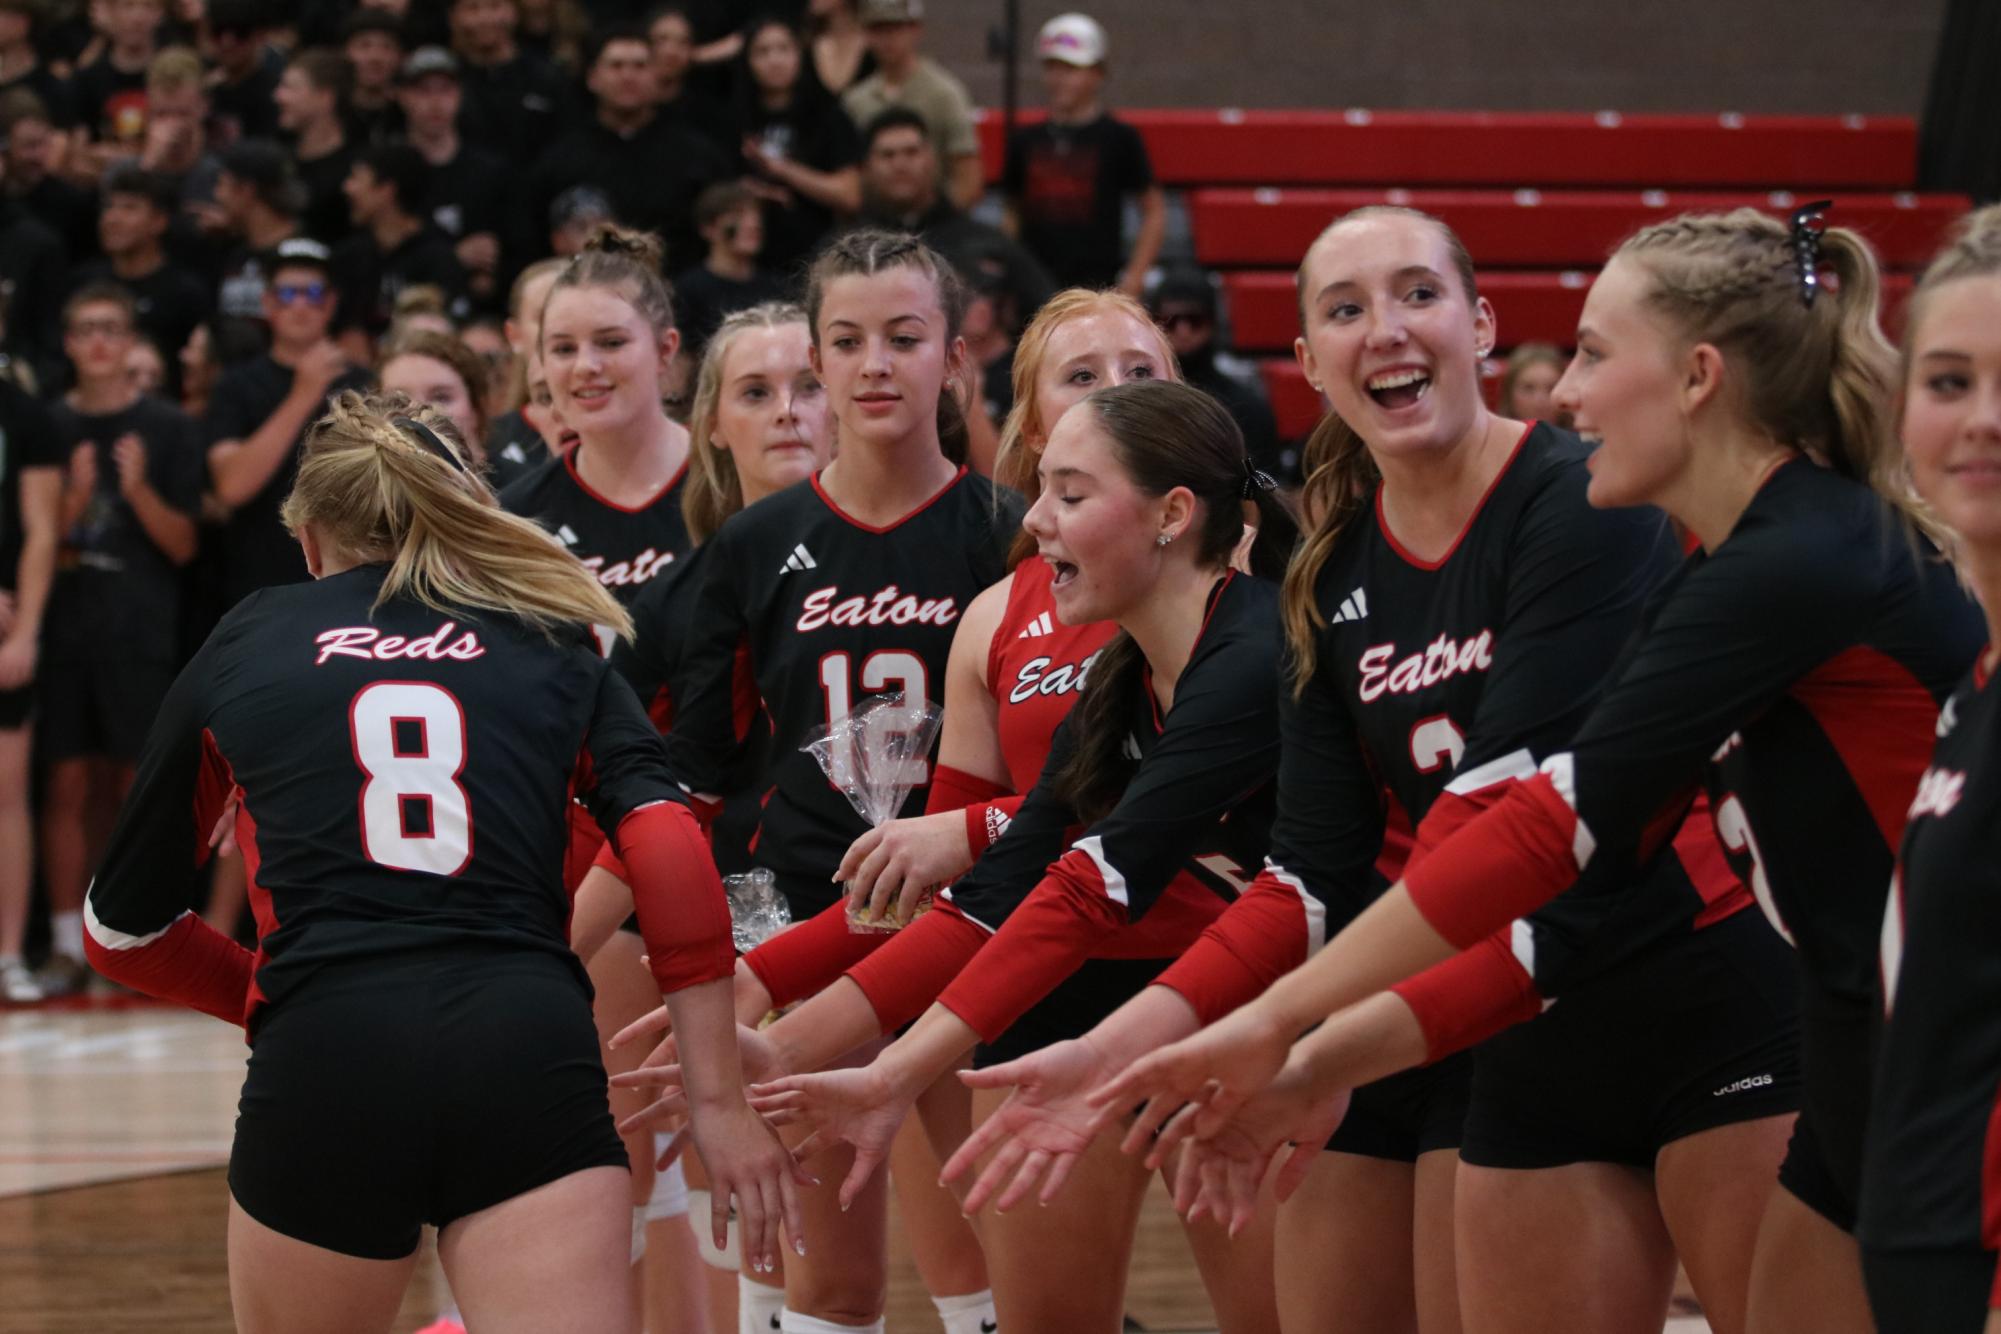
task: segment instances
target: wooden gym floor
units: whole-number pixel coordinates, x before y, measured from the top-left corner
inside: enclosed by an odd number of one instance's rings
[[[230,1329],[224,1243],[228,1193],[223,1173],[246,1050],[237,1030],[200,1015],[142,1004],[98,1000],[71,1008],[0,1011],[0,1334],[207,1334]],[[1164,1193],[1157,1189],[1146,1208],[1132,1271],[1130,1311],[1150,1331],[1210,1330],[1212,1316]],[[893,1245],[888,1329],[893,1334],[929,1334],[940,1326],[899,1239]],[[434,1257],[421,1265],[395,1328],[406,1334],[432,1321],[446,1297]],[[1671,1334],[1707,1334],[1701,1320],[1670,1321]]]

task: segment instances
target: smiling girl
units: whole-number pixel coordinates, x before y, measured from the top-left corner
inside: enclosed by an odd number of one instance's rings
[[[1995,1025],[2001,940],[1995,908],[2001,869],[2001,712],[1994,680],[2001,634],[2001,210],[1976,212],[1923,277],[1909,307],[1901,401],[1904,456],[1917,489],[1954,538],[1954,559],[1985,610],[1986,644],[1936,722],[1937,745],[1913,799],[1882,937],[1882,966],[1888,1016],[1868,1134],[1859,1231],[1871,1303],[1882,1334],[1965,1334],[2001,1330],[2001,1299],[1995,1285],[1997,1167],[1992,1145],[2001,1060]]]
[[[840,432],[840,455],[819,474],[723,521],[711,540],[685,650],[687,688],[678,702],[668,750],[681,780],[696,793],[725,793],[737,747],[735,664],[742,651],[773,728],[755,853],[801,921],[838,900],[835,872],[863,822],[800,745],[869,696],[893,691],[939,703],[953,633],[973,598],[1003,575],[1015,510],[997,509],[994,487],[947,457],[940,439],[963,434],[948,379],[964,371],[962,288],[947,263],[912,237],[863,229],[831,245],[809,272],[807,305],[815,365]],[[828,1187],[808,1222],[809,1258],[787,1265],[786,1329],[819,1330],[815,1320],[878,1329],[887,1280],[882,1194],[843,1219]],[[932,1286],[972,1296],[987,1285],[977,1265],[965,1264],[962,1281]],[[905,810],[921,810],[932,775],[926,760]]]
[[[667,288],[659,274],[660,243],[650,235],[605,226],[553,280],[542,312],[539,346],[550,392],[566,426],[579,437],[575,447],[507,487],[501,498],[507,508],[544,524],[625,606],[690,545],[679,507],[689,454],[688,432],[668,417],[662,403],[662,381],[680,345]]]
[[[1479,947],[1452,967],[1478,970],[1485,937],[1576,883],[1646,861],[1707,780],[1722,846],[1803,960],[1806,1102],[1741,1291],[1704,1287],[1711,1322],[1728,1329],[1867,1330],[1851,1228],[1869,1067],[1875,935],[1891,861],[1940,702],[1972,653],[1978,628],[1949,571],[1910,526],[1911,505],[1888,439],[1890,353],[1878,330],[1875,260],[1856,235],[1799,217],[1791,227],[1749,210],[1722,216],[1689,216],[1639,232],[1621,247],[1586,300],[1576,360],[1556,390],[1556,403],[1603,442],[1587,461],[1593,507],[1660,505],[1702,543],[1647,617],[1640,637],[1575,735],[1429,856],[1318,959],[1200,1041],[1206,1047],[1265,1022],[1285,1030],[1306,1004],[1339,1006],[1366,971],[1386,983],[1458,948]],[[1476,995],[1436,970],[1340,1017],[1300,1047],[1286,1088],[1331,1091],[1403,1043],[1407,1060],[1424,1059],[1476,1018]],[[1121,1095],[1163,1084],[1144,1068],[1122,1082]],[[1751,1086],[1730,1078],[1711,1097],[1735,1100]],[[1561,1024],[1564,1008],[1522,1032]],[[1189,1052],[1173,1052],[1153,1064],[1180,1065]]]
[[[1149,989],[1081,1041],[1100,1051],[1145,1051],[1249,1001],[1378,895],[1391,800],[1416,821],[1415,862],[1515,781],[1530,757],[1560,746],[1579,722],[1675,550],[1659,516],[1596,513],[1584,503],[1586,446],[1564,431],[1495,417],[1481,401],[1477,368],[1496,331],[1465,250],[1440,222],[1411,210],[1368,208],[1336,221],[1311,248],[1299,272],[1302,368],[1335,408],[1322,430],[1311,505],[1319,525],[1287,573],[1286,616],[1292,663],[1282,704],[1285,745],[1269,862],[1248,891]],[[1478,1021],[1440,1034],[1433,1065],[1357,1090],[1352,1107],[1319,1106],[1288,1169],[1301,1185],[1280,1215],[1279,1286],[1287,1328],[1457,1329],[1457,1294],[1526,1328],[1620,1330],[1663,1319],[1677,1240],[1704,1296],[1741,1305],[1743,1260],[1795,1099],[1785,953],[1720,864],[1704,824],[1624,876],[1660,887],[1640,909],[1604,896],[1569,903],[1514,925],[1492,974],[1450,977],[1491,1003]],[[988,1076],[1020,1080],[1025,1102],[1018,1140],[1032,1151],[1031,1093],[1056,1121],[1081,1101],[1060,1066],[1083,1058],[1057,1047]],[[1450,1055],[1537,1011],[1560,988],[1553,1024],[1530,1025],[1480,1047],[1472,1072]],[[1614,907],[1622,913],[1622,952],[1585,948]],[[1754,1082],[1716,1099],[1716,1069],[1742,1066]],[[1714,1184],[1750,1177],[1750,1207]],[[1660,1035],[1635,1061],[1634,1031]]]
[[[1054,732],[1083,691],[1099,653],[1118,631],[1110,620],[1069,624],[1057,614],[1050,562],[1035,558],[1035,537],[1025,531],[1015,544],[1013,573],[974,600],[954,639],[937,773],[929,813],[866,832],[848,851],[841,872],[854,897],[906,921],[922,891],[960,876],[1006,827],[1043,770]],[[1089,1151],[1076,1170],[1077,1187],[1034,1214],[1002,1214],[983,1219],[981,1233],[1002,1322],[1026,1328],[1110,1328],[1122,1314],[1126,1266],[1149,1173],[1107,1144]],[[1180,377],[1166,339],[1138,304],[1122,294],[1074,289],[1051,298],[1024,332],[1013,361],[1014,407],[1003,433],[997,478],[1033,502],[1043,493],[1037,467],[1053,427],[1072,407],[1103,387]],[[1082,1032],[1152,979],[1166,960],[1094,958],[973,1057],[976,1066],[997,1064]],[[838,906],[801,931],[783,934],[746,956],[738,977],[739,1010],[747,990],[760,1010],[806,998],[889,937],[852,935]],[[1217,1227],[1196,1225],[1189,1236],[1225,1330],[1274,1325],[1269,1234],[1228,1241]],[[973,1093],[973,1120],[985,1120],[1004,1095],[981,1088]]]

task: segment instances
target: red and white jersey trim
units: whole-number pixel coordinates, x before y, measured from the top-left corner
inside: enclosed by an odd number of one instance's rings
[[[134,936],[109,927],[98,918],[88,892],[84,900],[83,913],[85,930],[93,941],[106,950],[123,951],[140,949],[159,941],[177,926],[182,919],[193,915],[191,911],[184,911],[161,928],[142,936]]]

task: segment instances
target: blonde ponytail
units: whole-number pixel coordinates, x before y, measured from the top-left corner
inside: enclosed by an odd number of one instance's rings
[[[1892,421],[1897,356],[1880,329],[1881,277],[1874,251],[1860,235],[1844,227],[1827,227],[1818,238],[1820,262],[1837,281],[1819,285],[1819,298],[1809,302],[1792,230],[1786,223],[1751,208],[1720,214],[1688,214],[1637,231],[1614,254],[1638,264],[1652,283],[1644,299],[1690,342],[1715,345],[1743,378],[1742,409],[1752,424],[1781,443],[1800,449],[1832,469],[1870,486],[1919,530],[1935,536],[1937,529],[1910,486],[1898,457]]]
[[[633,628],[628,614],[584,567],[531,521],[500,510],[491,489],[472,471],[453,425],[442,415],[397,395],[369,398],[350,391],[339,395],[307,433],[297,480],[282,509],[282,519],[295,536],[308,525],[347,560],[390,565],[375,604],[407,596],[439,611],[484,610],[519,619],[551,635],[563,627],[602,625],[629,639]]]

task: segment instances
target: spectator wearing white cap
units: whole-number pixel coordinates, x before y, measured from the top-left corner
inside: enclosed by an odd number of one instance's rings
[[[1015,130],[1008,143],[1003,179],[1008,227],[1062,287],[1118,288],[1137,298],[1160,251],[1166,223],[1165,196],[1154,177],[1145,145],[1137,131],[1107,112],[1101,101],[1108,50],[1106,34],[1098,22],[1081,13],[1065,13],[1049,20],[1038,33],[1037,46],[1048,104],[1047,120]],[[1125,200],[1138,198],[1141,223],[1129,257],[1123,247]]]
[[[906,107],[922,117],[940,164],[940,188],[956,208],[969,209],[984,192],[985,182],[969,93],[960,81],[920,53],[924,14],[923,0],[860,0],[858,10],[869,51],[878,64],[875,72],[850,87],[840,100],[855,125],[865,127],[891,107]]]

